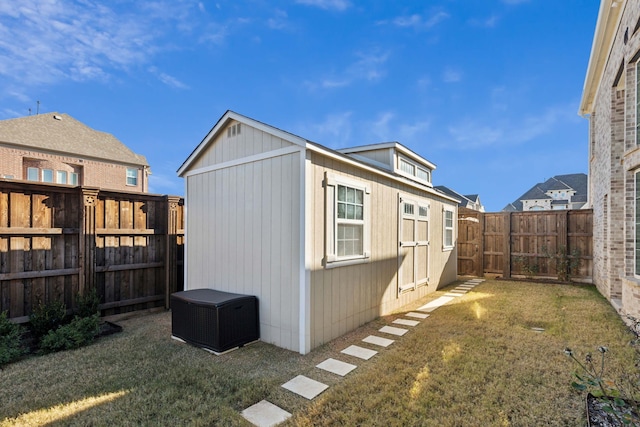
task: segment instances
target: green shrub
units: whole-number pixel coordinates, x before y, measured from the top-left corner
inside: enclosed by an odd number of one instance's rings
[[[64,321],[66,314],[66,307],[64,303],[60,301],[54,300],[42,305],[42,303],[35,307],[30,316],[30,323],[32,331],[37,339],[41,338],[50,331],[57,329]]]
[[[26,351],[21,342],[22,327],[8,320],[6,311],[3,311],[0,315],[0,367],[5,365],[20,358]]]
[[[47,353],[78,348],[92,342],[99,331],[99,325],[100,319],[98,313],[92,316],[84,317],[75,316],[71,322],[47,333],[40,341],[40,353]]]
[[[100,299],[95,288],[92,288],[84,293],[83,295],[77,294],[76,300],[77,306],[77,310],[76,314],[81,317],[90,317],[94,315],[99,312],[99,307]]]

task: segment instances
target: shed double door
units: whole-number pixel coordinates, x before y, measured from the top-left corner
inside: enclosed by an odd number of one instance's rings
[[[398,293],[409,290],[428,283],[429,277],[429,204],[405,197],[399,196],[398,253]]]

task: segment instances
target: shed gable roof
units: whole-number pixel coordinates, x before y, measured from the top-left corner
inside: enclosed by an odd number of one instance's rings
[[[55,113],[47,113],[14,119],[0,120],[0,143],[23,147],[28,149],[45,151],[111,161],[133,165],[148,166],[147,160],[144,156],[136,154],[111,134],[95,130],[80,122],[67,114]]]

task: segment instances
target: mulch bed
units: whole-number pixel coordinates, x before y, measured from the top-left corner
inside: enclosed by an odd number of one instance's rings
[[[588,393],[586,399],[588,426],[591,427],[609,427],[632,426],[640,426],[640,417],[634,412],[630,406],[626,407],[624,412],[628,415],[631,414],[633,421],[629,424],[623,424],[614,416],[606,411],[605,409],[607,405],[603,400],[595,397],[590,393]]]

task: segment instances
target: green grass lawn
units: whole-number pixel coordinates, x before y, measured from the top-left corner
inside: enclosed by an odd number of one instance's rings
[[[487,281],[451,304],[438,309],[407,334],[366,362],[339,353],[350,344],[373,347],[359,341],[398,316],[382,317],[304,356],[260,342],[219,357],[170,339],[171,328],[170,313],[153,314],[122,321],[124,332],[99,339],[95,344],[77,350],[26,359],[0,370],[0,426],[19,425],[77,426],[164,425],[248,425],[239,412],[264,398],[295,415],[285,425],[474,426],[510,426],[585,425],[584,397],[570,388],[574,366],[562,351],[569,346],[581,357],[601,344],[609,347],[607,366],[612,379],[634,373],[634,351],[628,344],[633,337],[607,301],[591,286],[563,285],[497,281]],[[311,402],[279,386],[300,373],[331,386],[321,395]],[[314,367],[330,356],[360,366],[343,378]],[[442,290],[428,299],[442,295]],[[538,333],[531,328],[545,328]]]

